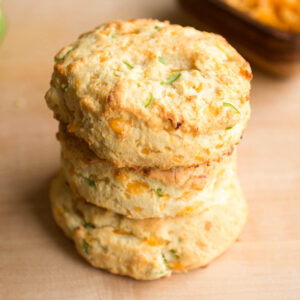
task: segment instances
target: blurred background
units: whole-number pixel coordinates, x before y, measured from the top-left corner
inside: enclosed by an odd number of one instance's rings
[[[0,299],[117,299],[202,299],[300,299],[300,225],[299,216],[300,182],[300,72],[296,67],[299,63],[299,34],[277,33],[260,25],[253,25],[254,20],[243,16],[232,20],[232,11],[228,16],[228,8],[212,5],[212,1],[206,1],[144,0],[43,0],[4,0],[1,4],[6,20],[6,29],[0,47],[0,234],[3,242],[0,246]],[[62,47],[73,41],[83,32],[87,31],[108,20],[142,18],[142,17],[159,19],[221,32],[225,29],[229,32],[228,38],[241,50],[259,64],[260,68],[252,64],[254,76],[251,96],[252,116],[239,149],[239,175],[250,209],[249,221],[238,243],[226,254],[208,268],[150,283],[141,283],[93,269],[81,260],[52,221],[47,195],[49,182],[57,170],[59,163],[59,148],[55,136],[57,125],[44,101],[44,94],[48,88],[54,62],[53,57]],[[263,57],[264,63],[253,54],[254,47],[265,50],[257,54]],[[275,76],[270,74],[270,65],[276,65]],[[277,76],[282,74],[287,69],[288,76]],[[267,71],[261,71],[267,61]]]

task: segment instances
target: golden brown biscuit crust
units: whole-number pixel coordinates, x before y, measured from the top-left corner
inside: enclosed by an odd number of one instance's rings
[[[142,176],[152,179],[157,180],[166,185],[175,185],[182,188],[190,189],[196,189],[200,190],[204,188],[208,178],[213,176],[216,167],[222,161],[221,158],[218,162],[200,163],[192,167],[174,167],[170,169],[164,170],[156,168],[143,168],[140,166],[136,166],[133,168],[124,168],[116,169],[116,174],[132,172],[138,173]],[[97,165],[101,168],[101,163],[106,164],[106,160],[96,156],[94,152],[90,150],[87,144],[82,140],[76,137],[75,135],[68,132],[65,125],[62,122],[59,127],[59,131],[57,134],[57,139],[59,140],[64,151],[72,161],[76,162],[76,165],[86,169],[88,166]],[[228,153],[229,156],[233,155],[234,149],[233,147],[230,153]],[[228,160],[225,155],[222,159]]]
[[[87,141],[98,156],[112,161],[117,167],[157,167],[161,169],[169,169],[175,166],[194,166],[200,163],[218,159],[230,151],[233,146],[238,143],[250,114],[248,99],[250,87],[251,71],[246,61],[220,36],[155,20],[139,20],[110,22],[101,26],[94,30],[81,36],[79,40],[61,50],[56,57],[56,62],[50,88],[46,96],[47,103],[54,112],[56,118],[68,124],[68,130]]]
[[[87,147],[86,143],[82,141],[70,134],[60,130],[58,137],[62,146],[61,168],[66,179],[69,183],[72,190],[78,197],[82,197],[88,202],[134,219],[142,219],[147,218],[198,214],[214,201],[213,196],[214,189],[223,181],[235,174],[235,155],[225,158],[219,163],[213,163],[209,168],[206,164],[202,167],[185,169],[180,167],[167,171],[150,169],[146,176],[144,171],[126,168],[117,169],[112,164],[105,160],[101,160]],[[176,169],[183,169],[177,172],[181,175],[181,179],[183,186],[177,184],[178,180],[176,173]],[[174,174],[168,181],[162,177]],[[173,182],[166,184],[165,181]]]
[[[236,239],[243,227],[246,219],[246,205],[235,177],[218,191],[219,203],[212,206],[203,213],[197,216],[160,219],[133,220],[94,206],[74,197],[62,177],[58,176],[52,183],[50,195],[54,217],[58,225],[63,229],[67,236],[73,239],[80,254],[93,266],[105,269],[113,273],[130,276],[137,279],[150,280],[171,275],[173,273],[195,268],[205,266],[227,249]]]

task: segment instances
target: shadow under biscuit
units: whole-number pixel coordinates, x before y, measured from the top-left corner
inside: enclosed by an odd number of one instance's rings
[[[79,266],[90,270],[93,276],[103,280],[103,276],[105,276],[107,280],[117,280],[126,283],[128,280],[132,282],[136,281],[135,279],[125,276],[109,273],[108,271],[96,268],[92,266],[81,257],[76,250],[74,242],[65,236],[65,235],[55,222],[52,213],[49,195],[50,186],[52,179],[56,176],[56,172],[53,172],[36,182],[36,188],[28,192],[24,200],[30,208],[29,210],[31,214],[30,217],[36,221],[38,227],[44,231],[43,236],[52,244],[49,250],[53,249],[57,252],[64,255],[66,260],[70,260]],[[59,268],[63,268],[63,266],[59,266]],[[114,282],[111,282],[112,286]]]
[[[49,243],[56,246],[58,252],[59,251],[64,252],[68,259],[74,260],[78,263],[88,266],[77,253],[74,247],[73,242],[68,239],[59,228],[54,221],[52,215],[49,197],[49,190],[51,181],[54,177],[56,173],[52,173],[36,182],[36,189],[28,192],[25,199],[26,205],[30,207],[31,217],[37,222],[37,226],[44,231],[43,235],[46,239],[50,239]]]

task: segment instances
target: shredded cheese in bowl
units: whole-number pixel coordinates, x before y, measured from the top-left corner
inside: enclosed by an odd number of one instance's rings
[[[300,33],[300,0],[224,0],[227,4],[245,13],[260,22],[283,31],[296,33]]]

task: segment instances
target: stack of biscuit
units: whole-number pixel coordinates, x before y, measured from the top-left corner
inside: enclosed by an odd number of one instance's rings
[[[50,194],[54,218],[67,236],[73,239],[80,254],[94,266],[105,269],[113,273],[130,276],[139,279],[155,279],[206,265],[223,252],[236,240],[246,221],[247,207],[236,177],[236,147],[242,135],[250,115],[249,96],[251,73],[248,63],[220,36],[191,28],[148,19],[110,22],[80,36],[78,40],[60,51],[57,55],[50,88],[46,95],[47,104],[60,122],[58,138],[61,144],[61,170],[52,183]]]

